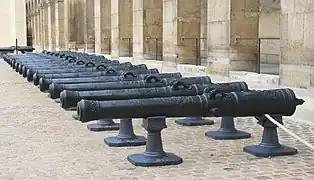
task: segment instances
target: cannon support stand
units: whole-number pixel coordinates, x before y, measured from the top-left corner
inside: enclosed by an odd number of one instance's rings
[[[87,128],[91,131],[97,131],[95,132],[104,131],[110,131],[119,130],[120,123],[119,125],[119,123],[115,123],[112,119],[99,119],[97,123],[89,124],[88,123]],[[72,118],[75,120],[79,120],[78,116],[76,115],[72,115]]]
[[[232,117],[222,117],[221,119],[220,128],[216,131],[207,131],[205,134],[206,136],[216,140],[227,140],[244,139],[252,137],[250,136],[252,135],[246,132],[237,130],[235,127],[234,118]]]
[[[114,147],[133,146],[139,146],[146,145],[146,138],[143,136],[139,136],[135,135],[133,128],[132,119],[121,119],[120,122],[119,134],[117,136],[113,136],[105,138],[104,141],[108,146]]]
[[[175,124],[176,123],[183,126],[195,126],[210,125],[214,124],[214,121],[205,119],[202,117],[185,117],[187,118],[175,120]]]
[[[104,131],[110,131],[119,130],[119,124],[115,123],[112,119],[99,119],[97,123],[88,124],[87,127],[90,131],[97,131],[95,132]]]
[[[162,140],[161,137],[161,133],[162,129],[166,128],[166,117],[162,116],[158,117],[151,117],[143,119],[143,122],[142,127],[144,127],[147,131],[147,139],[146,150],[144,153],[138,154],[133,154],[128,156],[127,158],[129,162],[136,166],[142,166],[147,167],[154,166],[158,166],[175,165],[180,164],[183,162],[182,158],[172,153],[168,153],[163,150]]]
[[[262,117],[256,117],[258,120],[258,124],[259,124],[264,127],[263,132],[262,141],[260,144],[251,146],[247,146],[243,148],[243,151],[258,157],[265,157],[284,156],[293,155],[297,154],[298,150],[292,147],[281,145],[279,142],[277,130],[277,126],[269,120],[264,116],[260,116]],[[276,115],[271,116],[281,124],[283,124],[282,117],[283,116]]]

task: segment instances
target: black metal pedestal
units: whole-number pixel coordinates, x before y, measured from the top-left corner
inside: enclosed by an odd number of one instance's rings
[[[143,166],[145,167],[154,166],[177,165],[183,162],[182,158],[172,153],[170,153],[164,152],[162,143],[161,134],[161,130],[167,127],[165,121],[166,117],[152,117],[148,118],[144,118],[142,126],[147,130],[147,139],[146,150],[144,153],[138,154],[133,154],[128,156],[127,158],[129,162],[136,166]]]
[[[106,131],[119,130],[119,124],[115,123],[112,119],[101,119],[96,123],[92,124],[88,124],[87,127],[90,131]]]
[[[202,117],[185,117],[187,118],[175,120],[175,124],[176,123],[183,126],[195,126],[210,125],[214,124],[214,121],[205,119]]]
[[[251,137],[252,136],[248,133],[243,131],[240,131],[235,128],[234,119],[233,117],[222,117],[220,125],[220,128],[216,131],[209,131],[205,133],[206,136],[216,140],[228,140],[243,139]]]
[[[260,144],[252,146],[247,146],[243,148],[243,151],[258,157],[265,157],[284,156],[293,155],[297,154],[298,150],[292,147],[281,145],[279,142],[277,130],[277,126],[274,124],[264,116],[256,118],[260,121],[258,123],[264,127],[263,132],[262,141]],[[283,116],[273,116],[273,118],[277,120],[279,123],[283,124],[282,117]]]
[[[145,145],[147,140],[146,139],[144,136],[139,136],[135,135],[133,128],[132,119],[121,119],[120,122],[119,134],[116,136],[108,137],[104,139],[104,142],[109,146],[114,147],[133,146],[138,146]]]
[[[76,115],[72,115],[72,118],[75,120],[79,120],[79,117]]]

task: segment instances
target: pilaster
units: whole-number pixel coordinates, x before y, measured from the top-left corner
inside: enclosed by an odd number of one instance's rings
[[[47,22],[48,34],[48,49],[51,51],[55,51],[56,49],[56,35],[55,31],[56,29],[55,12],[55,1],[53,0],[51,0],[47,2],[47,16],[48,21]]]

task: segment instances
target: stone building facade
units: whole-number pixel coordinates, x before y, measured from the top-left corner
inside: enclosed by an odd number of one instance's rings
[[[143,59],[162,60],[164,64],[170,67],[174,67],[179,63],[192,64],[206,66],[209,74],[228,75],[230,71],[256,71],[259,63],[277,64],[279,66],[280,84],[290,86],[308,88],[314,85],[314,34],[312,30],[314,26],[314,1],[310,0],[181,0],[26,0],[27,18],[27,26],[33,38],[32,44],[38,49],[59,50],[77,49],[76,50],[108,54],[115,58],[128,56],[137,59]]]
[[[0,32],[0,47],[4,47],[11,46],[16,44],[16,38],[18,42],[18,45],[26,45],[26,39],[27,41],[26,32],[26,23],[25,19],[26,15],[25,4],[25,0],[0,0],[0,21],[1,25]]]

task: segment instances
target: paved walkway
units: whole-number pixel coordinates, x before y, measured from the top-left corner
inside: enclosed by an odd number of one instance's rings
[[[287,157],[265,158],[257,158],[242,151],[243,146],[256,144],[260,142],[262,129],[253,118],[237,118],[237,128],[252,133],[252,138],[243,140],[229,141],[216,141],[205,137],[204,132],[208,130],[215,130],[220,125],[218,120],[215,125],[199,127],[182,127],[175,124],[172,120],[168,120],[168,128],[163,131],[164,148],[181,156],[184,160],[183,164],[176,166],[156,167],[146,168],[133,166],[126,159],[127,155],[144,151],[144,147],[118,148],[110,148],[103,143],[103,138],[109,136],[118,134],[115,132],[103,132],[97,133],[88,131],[85,124],[74,121],[70,118],[73,113],[64,111],[53,101],[31,84],[11,69],[4,61],[0,60],[0,111],[0,176],[0,180],[14,179],[41,180],[45,179],[80,180],[92,179],[105,180],[201,180],[238,179],[242,180],[251,179],[285,179],[297,179],[314,180],[314,152],[309,151],[307,147],[293,139],[285,133],[280,130],[280,139],[283,144],[298,148],[299,154]],[[314,144],[314,127],[300,124],[287,120],[285,126],[308,141]],[[145,133],[140,126],[141,121],[134,121],[135,133],[144,135]]]

